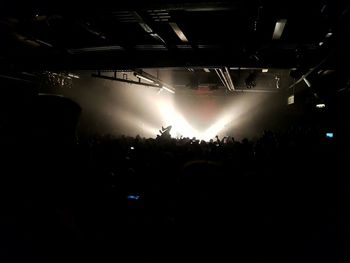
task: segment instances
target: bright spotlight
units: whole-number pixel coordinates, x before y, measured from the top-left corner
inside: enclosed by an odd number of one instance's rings
[[[334,133],[330,132],[326,133],[326,138],[328,138],[332,139],[334,137]]]
[[[198,133],[186,120],[181,114],[177,112],[173,106],[171,104],[164,101],[165,102],[162,102],[158,103],[158,108],[160,113],[161,113],[164,125],[169,126],[167,125],[172,125],[172,129],[171,129],[170,133],[172,137],[176,137],[180,135],[187,137],[195,137],[199,134]]]
[[[328,38],[332,36],[334,34],[332,32],[328,32],[326,35],[326,38]]]
[[[199,137],[202,139],[207,141],[213,138],[225,129],[226,125],[227,125],[231,122],[231,118],[228,116],[222,116],[219,120],[202,133]]]
[[[130,195],[128,195],[127,198],[129,200],[139,200],[140,199],[140,195],[134,194]]]
[[[277,21],[275,27],[273,35],[272,39],[276,40],[280,39],[284,30],[285,26],[287,22],[287,20],[285,19],[281,19]]]
[[[319,104],[318,105],[317,103],[316,108],[324,108],[327,106],[325,104],[321,103]]]

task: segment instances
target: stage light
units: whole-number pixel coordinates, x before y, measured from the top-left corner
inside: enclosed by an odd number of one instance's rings
[[[328,32],[326,35],[326,38],[328,38],[332,36],[334,34],[332,32]]]
[[[264,73],[267,73],[268,71],[268,69],[262,69],[263,74]]]
[[[202,133],[199,136],[200,139],[207,141],[213,138],[225,129],[226,125],[228,125],[231,121],[232,119],[233,118],[228,115],[224,115],[216,122],[206,130]]]
[[[140,199],[140,195],[128,195],[127,198],[129,200],[139,200]]]
[[[318,104],[317,103],[316,108],[324,108],[327,106],[324,104]]]
[[[294,104],[294,95],[292,95],[288,97],[288,105]]]
[[[256,110],[261,104],[265,97],[263,98],[242,94],[240,98],[229,99],[224,101],[220,108],[207,108],[207,99],[198,98],[183,98],[182,93],[177,96],[164,91],[161,85],[159,88],[163,91],[157,96],[158,89],[149,89],[142,86],[136,86],[134,90],[125,86],[115,92],[115,98],[119,103],[112,102],[110,106],[106,107],[107,112],[113,114],[115,121],[115,127],[113,127],[117,132],[130,131],[129,135],[134,136],[138,134],[141,136],[155,138],[159,133],[160,127],[173,126],[170,132],[171,138],[178,138],[181,136],[201,140],[208,141],[217,135],[221,138],[225,136],[239,134],[239,129],[251,115],[250,113]],[[137,150],[137,146],[133,145],[129,145],[128,149],[131,153]],[[125,99],[128,102],[127,107],[122,105]],[[122,100],[118,94],[121,93],[124,97]],[[212,103],[216,105],[216,99]],[[133,151],[131,147],[135,147]],[[169,86],[165,85],[170,90]]]
[[[173,22],[169,23],[169,24],[173,30],[182,42],[188,42],[188,40],[183,32],[176,23]]]
[[[167,126],[172,125],[172,130],[171,128],[170,135],[173,137],[183,136],[186,137],[191,137],[189,138],[195,137],[198,135],[198,131],[195,130],[180,113],[176,111],[171,101],[167,101],[163,100],[165,101],[158,101],[157,104],[159,113],[160,112],[164,125]]]
[[[275,27],[272,39],[276,40],[280,39],[284,30],[287,20],[286,19],[282,19],[278,21],[277,20]]]
[[[334,133],[330,132],[329,132],[327,133],[326,134],[326,138],[332,139],[334,137]]]

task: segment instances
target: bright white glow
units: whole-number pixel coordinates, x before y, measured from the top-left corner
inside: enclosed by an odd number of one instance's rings
[[[177,112],[172,104],[172,102],[168,101],[158,101],[157,105],[160,113],[162,117],[164,125],[162,126],[167,126],[171,125],[172,127],[170,133],[172,137],[176,137],[183,136],[193,138],[191,137],[195,137],[198,135],[198,131],[195,130],[180,113]]]
[[[79,77],[80,76],[76,75],[69,73],[68,75],[69,77],[79,79]]]
[[[176,34],[180,39],[183,42],[188,42],[188,40],[185,35],[176,23],[172,22],[168,24],[172,27],[172,28]]]
[[[267,73],[268,71],[268,69],[262,69],[263,74],[264,73]]]
[[[306,83],[308,87],[311,87],[311,83],[304,77],[303,79],[305,83]]]
[[[282,19],[278,21],[277,20],[275,27],[272,39],[276,40],[280,39],[284,30],[287,20],[286,19]]]
[[[215,123],[211,126],[199,136],[200,138],[206,141],[207,141],[213,138],[225,129],[226,125],[227,125],[231,122],[232,118],[228,115],[224,115]]]
[[[334,34],[332,32],[328,32],[326,35],[326,38],[328,38],[332,36]]]
[[[294,95],[292,95],[288,97],[288,105],[294,104]]]
[[[139,132],[142,136],[153,137],[157,134],[158,134],[158,129],[144,120],[132,113],[127,111],[115,110],[114,114],[115,114],[117,121],[121,121],[126,125],[132,127]]]
[[[320,43],[319,41],[319,46],[321,46],[325,43],[321,41]]]
[[[211,71],[207,68],[204,68],[204,71],[208,73]]]
[[[169,92],[174,94],[175,92],[175,91],[171,89],[166,87],[167,86],[162,86],[162,90],[163,89]]]
[[[101,102],[98,109],[102,111],[105,116],[112,116],[111,127],[111,132],[133,136],[139,135],[143,137],[154,138],[160,134],[160,127],[172,126],[170,133],[173,138],[186,137],[208,141],[217,135],[221,138],[229,135],[238,138],[242,137],[241,127],[247,130],[256,112],[260,112],[264,102],[269,96],[264,94],[257,96],[250,94],[239,94],[222,100],[215,97],[209,98],[194,93],[185,97],[181,93],[176,96],[162,88],[163,91],[157,95],[160,89],[153,89],[135,84],[131,90],[129,84],[110,82],[110,85],[114,85],[119,88],[114,90],[111,97],[110,94],[97,97],[93,91],[89,97]]]
[[[324,104],[318,104],[317,103],[316,108],[324,108],[327,106]]]
[[[326,134],[326,138],[333,138],[334,137],[334,133],[330,132],[329,132],[327,133]]]
[[[138,78],[139,78],[151,83],[154,83],[154,81],[148,78],[142,76],[138,74],[134,75]]]
[[[140,198],[140,196],[138,195],[128,195],[127,198],[129,200],[139,200]]]
[[[243,122],[249,119],[249,115],[246,114],[257,108],[263,100],[262,98],[257,99],[252,97],[247,98],[246,96],[242,97],[242,100],[238,100],[234,103],[230,103],[225,106],[222,111],[218,113],[216,120],[208,127],[201,128],[199,129],[192,124],[191,119],[187,119],[180,111],[178,111],[174,101],[175,97],[171,96],[160,98],[152,104],[157,106],[157,110],[161,115],[162,123],[163,127],[172,125],[172,128],[170,132],[171,136],[177,138],[181,136],[192,138],[195,137],[200,140],[208,141],[215,138],[216,134],[220,137],[225,136],[227,131],[232,131],[232,128],[239,125]]]
[[[154,127],[150,126],[152,125],[146,124],[141,122],[141,126],[140,124],[139,126],[142,130],[145,135],[149,136],[153,136],[157,134],[158,133],[158,129]]]

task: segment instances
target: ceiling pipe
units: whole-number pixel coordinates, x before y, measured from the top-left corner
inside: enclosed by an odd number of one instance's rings
[[[226,84],[226,85],[230,92],[231,90],[232,92],[231,87],[224,73],[220,67],[219,71],[221,74]]]
[[[227,88],[228,88],[225,82],[221,76],[218,70],[216,69],[214,69],[220,80],[226,89]]]
[[[330,54],[317,65],[309,70],[309,71],[298,79],[295,83],[290,86],[289,85],[289,89],[291,89],[297,86],[300,82],[305,81],[308,86],[310,87],[305,80],[305,79],[313,73],[321,68],[323,64],[325,64],[329,58],[333,55],[334,51],[334,49]]]
[[[139,85],[143,86],[152,87],[159,89],[161,88],[159,86],[155,84],[151,84],[140,82],[135,81],[126,79],[122,79],[120,78],[107,76],[99,74],[92,74],[91,76],[96,78],[100,78],[103,79],[116,81],[123,82],[131,84]]]
[[[142,76],[145,80],[145,78],[152,81],[158,85],[162,88],[172,93],[175,93],[176,90],[170,85],[169,85],[166,83],[165,83],[156,77],[142,70],[136,70],[135,68],[134,73],[137,75]],[[170,88],[171,87],[173,88]],[[170,90],[172,91],[169,91]]]
[[[232,92],[234,89],[235,91],[234,83],[233,85],[232,79],[230,75],[229,71],[227,67],[225,67],[225,69],[228,81],[231,87]]]
[[[298,84],[303,81],[310,75],[321,68],[336,52],[336,49],[332,49],[326,57],[318,64],[312,68],[305,74],[300,78],[293,84],[290,87],[289,85],[289,89],[295,88],[297,84]],[[338,17],[338,21],[336,22],[340,23],[347,15],[349,11],[350,13],[350,5],[348,5],[341,15]]]

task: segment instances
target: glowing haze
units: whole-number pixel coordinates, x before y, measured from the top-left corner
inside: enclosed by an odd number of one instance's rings
[[[72,89],[60,90],[59,92],[77,101],[83,109],[80,129],[85,131],[114,134],[119,135],[123,134],[133,136],[140,135],[144,137],[156,137],[161,127],[172,125],[171,136],[176,137],[193,137],[208,141],[217,135],[221,137],[231,135],[238,137],[244,134],[250,135],[261,131],[260,123],[265,116],[270,103],[268,102],[272,95],[255,93],[241,93],[227,94],[221,91],[216,91],[211,94],[202,95],[195,91],[187,89],[177,90],[175,94],[155,88],[122,83],[113,81],[80,77],[82,78],[76,80]]]

